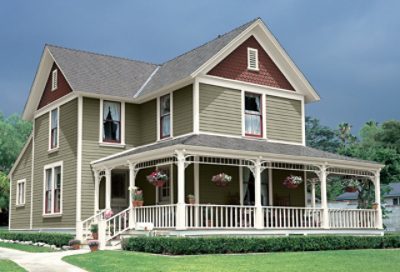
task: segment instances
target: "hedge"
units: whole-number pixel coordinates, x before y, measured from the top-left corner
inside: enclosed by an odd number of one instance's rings
[[[60,247],[64,245],[68,245],[69,240],[74,239],[74,235],[70,234],[62,233],[57,233],[35,232],[13,232],[1,231],[0,233],[0,237],[1,239],[10,240],[27,241],[31,241],[35,243],[37,242],[41,242],[52,245],[57,245],[55,246]]]
[[[199,238],[177,237],[132,237],[123,240],[122,246],[123,250],[145,252],[158,254],[181,255],[206,254],[243,253],[304,251],[339,250],[360,249],[400,248],[400,235],[380,236],[300,236],[278,237],[249,237],[245,238],[225,237],[211,237]]]

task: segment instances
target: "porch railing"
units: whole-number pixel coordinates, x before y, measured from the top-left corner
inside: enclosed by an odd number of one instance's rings
[[[133,209],[135,221],[137,223],[153,223],[154,227],[160,229],[175,228],[176,224],[176,207],[175,203],[170,205],[162,205],[148,206],[136,207]]]
[[[78,239],[86,240],[90,238],[91,237],[91,233],[90,229],[92,224],[97,224],[98,222],[104,218],[104,214],[106,211],[107,210],[103,209],[92,216],[88,218],[81,222],[82,228],[82,237]]]
[[[210,229],[219,229],[248,228],[254,228],[255,217],[255,206],[223,205],[196,204],[186,205],[186,227],[194,229],[198,228],[199,229],[205,228]]]
[[[129,208],[126,209],[105,220],[105,229],[106,241],[108,241],[128,230],[130,226],[129,222],[130,218],[130,214],[133,211]]]
[[[264,227],[267,228],[296,228],[308,228],[306,229],[315,228],[321,228],[322,209],[316,208],[292,207],[285,207],[267,206],[263,207]]]
[[[329,209],[329,216],[330,228],[337,229],[351,229],[358,228],[364,229],[368,228],[370,229],[376,227],[376,221],[377,211],[372,209]]]

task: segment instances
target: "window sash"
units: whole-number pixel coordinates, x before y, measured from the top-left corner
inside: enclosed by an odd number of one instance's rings
[[[103,101],[103,142],[121,143],[121,103],[108,101]]]
[[[61,212],[62,200],[61,202],[62,194],[62,166],[58,165],[45,169],[45,174],[44,197],[44,213],[49,215],[54,214],[58,214]]]
[[[16,200],[16,205],[24,205],[25,203],[25,184],[26,184],[25,180],[21,181],[18,181],[17,183]]]
[[[58,146],[58,138],[59,122],[59,118],[58,109],[55,109],[51,111],[50,126],[50,149],[57,148]]]
[[[171,113],[170,94],[167,94],[167,95],[160,97],[160,137],[161,139],[166,138],[171,136]]]
[[[244,104],[245,110],[244,108],[245,119],[245,135],[248,136],[262,137],[263,132],[263,126],[262,121],[263,123],[262,114],[262,108],[261,95],[246,93],[245,96],[245,101],[247,97],[255,98],[256,100],[255,102],[258,109],[257,111],[253,110],[247,110],[246,107],[246,100]]]

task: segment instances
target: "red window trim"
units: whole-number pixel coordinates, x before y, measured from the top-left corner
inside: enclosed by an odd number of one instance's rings
[[[260,100],[260,112],[259,114],[249,113],[246,112],[245,103],[244,104],[244,112],[245,116],[248,115],[252,115],[259,116],[260,118],[260,134],[256,134],[246,133],[246,125],[245,128],[245,136],[260,138],[264,137],[263,136],[263,106],[262,95],[260,94],[249,92],[245,92],[244,97],[245,99],[246,97],[246,95],[249,94],[259,96]]]
[[[168,96],[169,96],[170,102],[171,102],[171,99],[170,94],[166,94],[166,95],[160,97],[160,119],[159,117],[160,125],[160,139],[165,139],[171,137],[171,126],[170,124],[169,134],[167,135],[163,135],[163,119],[168,116],[170,117],[171,115],[171,103],[170,105],[169,113],[167,114],[162,115],[161,112],[161,103],[162,99]],[[170,118],[170,122],[171,124],[171,120]]]

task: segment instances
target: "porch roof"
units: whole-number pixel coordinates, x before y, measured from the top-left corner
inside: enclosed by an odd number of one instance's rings
[[[272,155],[278,155],[291,156],[295,158],[307,158],[312,159],[331,161],[338,161],[352,163],[363,164],[377,168],[383,167],[383,165],[376,162],[357,159],[327,152],[305,146],[268,142],[264,140],[238,138],[222,136],[208,135],[201,134],[199,135],[194,134],[163,141],[149,145],[130,149],[92,162],[92,164],[102,164],[116,160],[118,161],[122,159],[159,149],[174,148],[174,147],[179,148],[201,147],[215,149],[247,152],[254,152],[254,155],[259,155],[265,152],[265,156]]]

